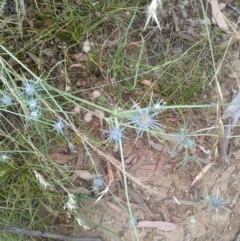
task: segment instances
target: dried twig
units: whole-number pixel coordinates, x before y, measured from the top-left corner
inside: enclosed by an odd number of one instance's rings
[[[3,232],[8,232],[18,234],[20,234],[33,237],[45,237],[53,239],[68,241],[102,241],[102,239],[101,238],[89,237],[79,237],[75,238],[64,235],[59,234],[55,233],[44,232],[36,230],[29,230],[11,226],[7,225],[0,225],[0,231]]]

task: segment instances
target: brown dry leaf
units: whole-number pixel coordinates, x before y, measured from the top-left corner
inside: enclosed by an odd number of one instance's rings
[[[160,203],[160,209],[165,221],[170,222],[170,213],[168,208],[166,204],[162,203],[161,205]]]
[[[103,127],[103,120],[105,116],[104,112],[102,110],[98,110],[98,109],[94,111],[94,114],[98,117],[100,122],[100,126]]]
[[[144,228],[148,227],[146,228],[155,228],[165,231],[172,231],[176,229],[177,227],[178,226],[174,224],[169,222],[157,221],[140,221],[139,223],[138,221],[137,227],[142,228],[142,227]]]
[[[150,146],[156,150],[161,152],[162,151],[163,151],[164,146],[160,143],[159,142],[151,141],[150,142]]]
[[[107,166],[108,176],[108,180],[109,184],[108,182],[109,186],[114,180],[114,177],[113,172],[111,166],[109,162],[107,162]]]
[[[131,166],[127,168],[126,166],[126,168],[128,172],[133,172],[141,168],[142,164],[143,166],[146,160],[146,157],[145,156],[141,156],[137,161],[136,163],[135,163]]]
[[[88,58],[87,54],[82,53],[78,53],[76,54],[71,54],[70,56],[76,60],[76,61],[81,62],[89,60],[88,59]]]
[[[28,54],[35,63],[37,66],[39,71],[40,70],[41,70],[44,64],[42,59],[41,59],[36,55],[32,53],[28,52]]]
[[[122,209],[118,206],[111,202],[106,201],[106,204],[117,213],[122,214],[120,215],[125,215],[125,213],[123,209]]]
[[[75,195],[79,194],[83,194],[90,195],[91,192],[87,189],[84,187],[77,187],[75,188],[64,188],[71,194],[75,194]]]
[[[124,162],[126,163],[124,164],[130,164],[134,161],[136,154],[134,154],[132,155],[128,157],[127,156],[127,160],[126,158]]]
[[[70,71],[74,68],[80,68],[83,66],[79,63],[74,63],[76,64],[71,64],[68,68],[69,72]]]
[[[96,178],[99,177],[97,174],[93,174],[85,170],[75,170],[73,176],[72,175],[71,180],[74,182],[79,176],[82,179],[87,180],[91,180]]]
[[[87,112],[84,117],[84,121],[87,123],[91,122],[93,118],[93,114],[91,112]]]
[[[98,90],[94,90],[91,94],[91,100],[95,100],[101,96],[101,92]]]
[[[221,5],[219,5],[218,0],[211,0],[212,10],[212,21],[214,24],[218,24],[216,25],[221,29],[225,31],[228,31],[229,29],[224,16],[220,9]]]
[[[145,79],[141,82],[141,83],[147,86],[152,86],[153,84],[153,82],[149,80]]]
[[[148,182],[151,182],[156,180],[163,169],[164,164],[166,159],[166,157],[163,153],[159,158],[159,159],[152,175],[148,180]]]
[[[160,89],[160,88],[157,82],[155,81],[156,82],[149,81],[151,80],[144,79],[141,83],[152,88],[154,89],[152,90],[159,91]]]
[[[63,154],[58,152],[54,152],[50,154],[51,159],[55,162],[61,165],[63,165],[67,163],[68,161],[72,159],[72,156],[66,155],[68,154]]]
[[[212,163],[207,164],[198,174],[194,179],[191,184],[192,187],[198,180],[199,180],[203,177],[203,173],[204,175],[211,167],[214,163],[215,162],[210,162]]]

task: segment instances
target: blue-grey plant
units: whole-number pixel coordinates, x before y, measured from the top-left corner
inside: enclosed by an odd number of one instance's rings
[[[11,105],[12,105],[13,101],[13,99],[9,94],[5,93],[3,93],[0,99],[1,105],[5,107],[7,107]]]
[[[10,159],[9,155],[8,155],[4,153],[0,156],[0,162],[4,163],[8,161]]]
[[[94,179],[93,182],[93,191],[95,194],[99,194],[100,188],[101,187],[105,186],[106,185],[104,180],[103,177],[98,177]]]
[[[225,208],[225,207],[227,203],[223,198],[217,196],[214,196],[210,197],[210,202],[213,208],[214,207],[216,209],[220,209]]]
[[[27,98],[31,98],[31,100],[34,96],[35,97],[39,95],[39,89],[35,81],[34,83],[32,80],[25,80],[23,84],[24,88],[23,88],[25,93],[27,97]]]
[[[53,126],[54,128],[53,129],[58,133],[59,133],[63,134],[63,130],[64,130],[66,126],[64,122],[62,120],[58,120],[56,121],[55,121]]]
[[[145,133],[149,136],[149,132],[152,130],[158,130],[163,131],[163,126],[160,124],[158,119],[156,118],[158,114],[162,112],[164,109],[163,107],[164,103],[163,101],[159,101],[154,104],[152,104],[151,100],[147,108],[142,108],[136,103],[135,102],[133,107],[137,110],[136,111],[132,116],[130,120],[129,124],[131,124],[135,127],[137,132],[140,137]]]
[[[39,111],[35,110],[32,110],[30,113],[30,119],[34,120],[34,121],[38,120],[40,115]]]
[[[124,138],[124,128],[118,127],[113,124],[112,123],[109,130],[106,130],[102,131],[108,135],[107,141],[110,142],[115,142],[115,147],[116,151],[118,149],[118,145],[120,141]]]
[[[76,149],[76,145],[69,141],[68,143],[68,147],[71,152],[74,153],[75,152],[77,148]]]
[[[35,110],[39,108],[40,108],[39,103],[40,102],[36,99],[30,99],[28,102],[29,109],[31,110]]]
[[[188,137],[186,133],[188,132],[186,131],[181,130],[180,132],[174,135],[174,136],[177,140],[177,142],[174,148],[174,150],[180,145],[182,145],[185,149],[189,149],[195,146],[196,145],[195,141]]]

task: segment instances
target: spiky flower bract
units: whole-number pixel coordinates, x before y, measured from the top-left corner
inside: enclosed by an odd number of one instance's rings
[[[123,129],[122,129],[118,127],[114,127],[112,128],[108,131],[107,131],[109,135],[108,140],[111,142],[115,141],[116,142],[120,141],[121,139],[122,141],[123,133]]]
[[[0,157],[0,162],[4,162],[2,163],[8,162],[6,161],[10,159],[9,155],[8,155],[4,153],[4,155],[3,153]]]
[[[214,197],[210,197],[210,202],[213,207],[217,209],[220,209],[225,207],[227,203],[223,198],[216,196],[212,196]]]
[[[66,125],[65,124],[62,120],[58,120],[54,122],[54,130],[58,133],[64,134],[63,133],[63,131]]]
[[[196,145],[195,141],[191,139],[187,136],[186,131],[181,130],[178,134],[176,134],[177,139],[178,137],[177,143],[174,149],[176,149],[176,147],[180,145],[180,144],[184,146],[184,148],[190,149],[191,148]]]
[[[37,84],[30,80],[25,80],[23,84],[24,87],[24,91],[28,99],[29,98],[33,98],[34,96],[38,96],[39,89],[38,88]]]
[[[11,105],[12,105],[13,100],[11,96],[9,94],[5,93],[3,93],[0,99],[1,105],[5,107],[7,107]]]
[[[112,123],[109,130],[104,130],[104,134],[105,132],[108,136],[107,141],[110,142],[115,142],[115,149],[117,149],[119,142],[121,142],[124,136],[123,134],[124,130],[124,128],[119,127],[113,124]]]
[[[134,107],[136,110],[135,114],[133,115],[132,119],[129,124],[133,124],[136,129],[136,130],[141,137],[145,132],[148,136],[151,130],[162,130],[162,126],[156,118],[156,117],[159,113],[163,111],[162,104],[163,103],[162,101],[158,101],[153,107],[151,101],[148,106],[149,107],[143,108],[142,108],[136,103],[134,103]]]
[[[105,185],[105,182],[103,178],[102,177],[98,177],[94,179],[93,184],[93,192],[96,194],[100,193],[99,192],[100,187],[101,187]]]
[[[30,101],[29,99],[28,105],[30,110],[35,110],[39,108],[39,103],[37,99],[31,99]]]
[[[34,110],[30,112],[30,119],[35,120],[35,121],[39,119],[40,113],[36,110]]]

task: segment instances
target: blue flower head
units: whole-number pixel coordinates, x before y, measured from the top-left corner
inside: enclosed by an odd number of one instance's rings
[[[65,124],[62,120],[58,120],[54,122],[54,129],[57,133],[61,133],[62,134],[64,129],[66,125]]]
[[[36,110],[34,110],[30,112],[30,119],[35,120],[35,121],[39,119],[40,113]]]
[[[196,145],[195,141],[189,138],[184,131],[179,131],[181,132],[177,134],[178,139],[179,138],[177,146],[178,145],[181,143],[185,148],[191,148]]]
[[[123,136],[123,129],[116,127],[114,127],[108,131],[109,136],[108,139],[110,142],[118,142],[122,140]]]
[[[105,132],[108,136],[107,141],[111,142],[115,142],[115,149],[117,149],[119,142],[121,142],[124,136],[123,134],[124,130],[124,128],[117,127],[113,125],[112,126],[111,128],[110,126],[110,130],[104,130],[104,134]]]
[[[93,192],[96,194],[100,193],[99,192],[100,187],[105,186],[106,185],[104,179],[102,177],[98,177],[94,179],[93,182]]]
[[[162,101],[158,101],[155,105],[152,106],[151,102],[148,107],[144,108],[141,108],[138,104],[134,103],[134,106],[136,110],[136,112],[133,117],[130,123],[131,124],[133,124],[137,131],[140,136],[145,132],[149,135],[149,131],[152,130],[159,128],[160,128],[161,130],[162,126],[156,118],[156,117],[159,113],[163,111],[162,103],[164,103]]]
[[[37,84],[32,81],[28,80],[27,80],[23,83],[24,89],[24,91],[28,99],[29,98],[33,98],[34,96],[38,96],[39,89],[38,88]]]
[[[0,162],[4,162],[2,163],[8,162],[6,161],[10,159],[10,157],[6,154],[5,153],[1,155],[0,158]]]
[[[31,99],[30,101],[29,99],[28,105],[30,110],[35,110],[39,108],[39,106],[40,108],[39,103],[37,99]]]
[[[6,107],[12,105],[13,99],[12,98],[9,94],[3,93],[0,99],[1,105]]]
[[[217,209],[220,209],[225,207],[227,203],[223,198],[215,196],[214,196],[210,198],[210,202],[213,207]]]

